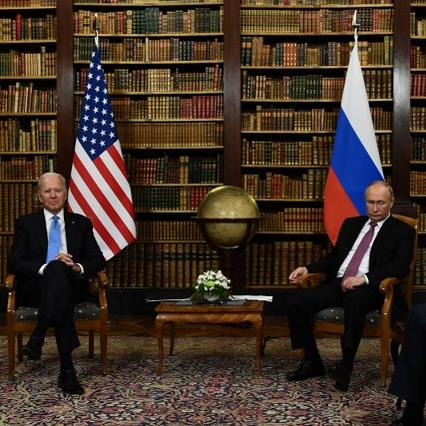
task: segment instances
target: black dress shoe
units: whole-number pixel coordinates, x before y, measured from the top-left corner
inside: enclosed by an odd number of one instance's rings
[[[287,374],[287,380],[291,382],[304,380],[313,377],[317,377],[321,376],[325,374],[324,366],[320,360],[303,359],[300,364],[298,369]]]
[[[34,340],[30,339],[27,344],[22,347],[22,354],[32,360],[40,360],[42,352],[40,344]]]
[[[351,373],[346,370],[342,368],[340,364],[339,364],[334,367],[331,367],[328,371],[328,376],[334,380],[335,380],[335,388],[342,391],[346,391],[348,390],[351,379]]]
[[[58,380],[58,384],[59,386],[65,394],[76,394],[80,395],[84,393],[84,390],[78,380],[74,371],[75,370],[65,370],[60,373]]]

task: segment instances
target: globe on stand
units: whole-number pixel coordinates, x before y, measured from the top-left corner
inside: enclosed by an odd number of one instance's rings
[[[243,189],[235,186],[224,185],[215,188],[208,192],[199,205],[197,219],[204,237],[209,244],[221,254],[222,260],[222,268],[226,276],[230,278],[234,287],[243,280],[242,276],[238,275],[240,268],[235,268],[235,265],[242,261],[244,253],[242,249],[255,234],[260,216],[260,211],[254,198]]]
[[[243,189],[235,186],[225,185],[215,188],[208,192],[198,207],[198,218],[203,235],[209,244],[215,248],[224,249],[233,249],[244,246],[255,234],[260,214],[257,204],[254,198]]]

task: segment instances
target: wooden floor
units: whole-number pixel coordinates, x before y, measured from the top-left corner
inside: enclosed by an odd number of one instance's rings
[[[109,321],[110,327],[109,335],[114,336],[155,336],[155,317],[135,316],[126,317],[120,316],[112,316]],[[205,335],[226,336],[233,335],[253,335],[254,331],[250,324],[220,325],[186,324],[188,325],[176,325],[176,334],[189,336],[194,335],[200,336]],[[288,331],[287,321],[286,317],[265,316],[264,321],[264,336],[288,336]]]

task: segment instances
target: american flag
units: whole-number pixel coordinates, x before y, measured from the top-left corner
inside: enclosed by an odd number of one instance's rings
[[[107,90],[104,72],[101,65],[97,36],[89,70],[87,84],[82,104],[79,127],[77,135],[69,188],[68,205],[71,211],[82,214],[90,218],[93,224],[95,236],[106,260],[111,258],[135,239],[136,235],[132,197],[119,140],[115,126],[113,114]]]

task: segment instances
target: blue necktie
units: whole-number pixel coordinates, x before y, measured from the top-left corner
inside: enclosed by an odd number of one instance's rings
[[[46,259],[46,263],[50,262],[58,254],[60,250],[61,240],[60,226],[59,221],[59,217],[55,215],[52,218],[52,222],[50,226],[49,235],[47,255]]]

